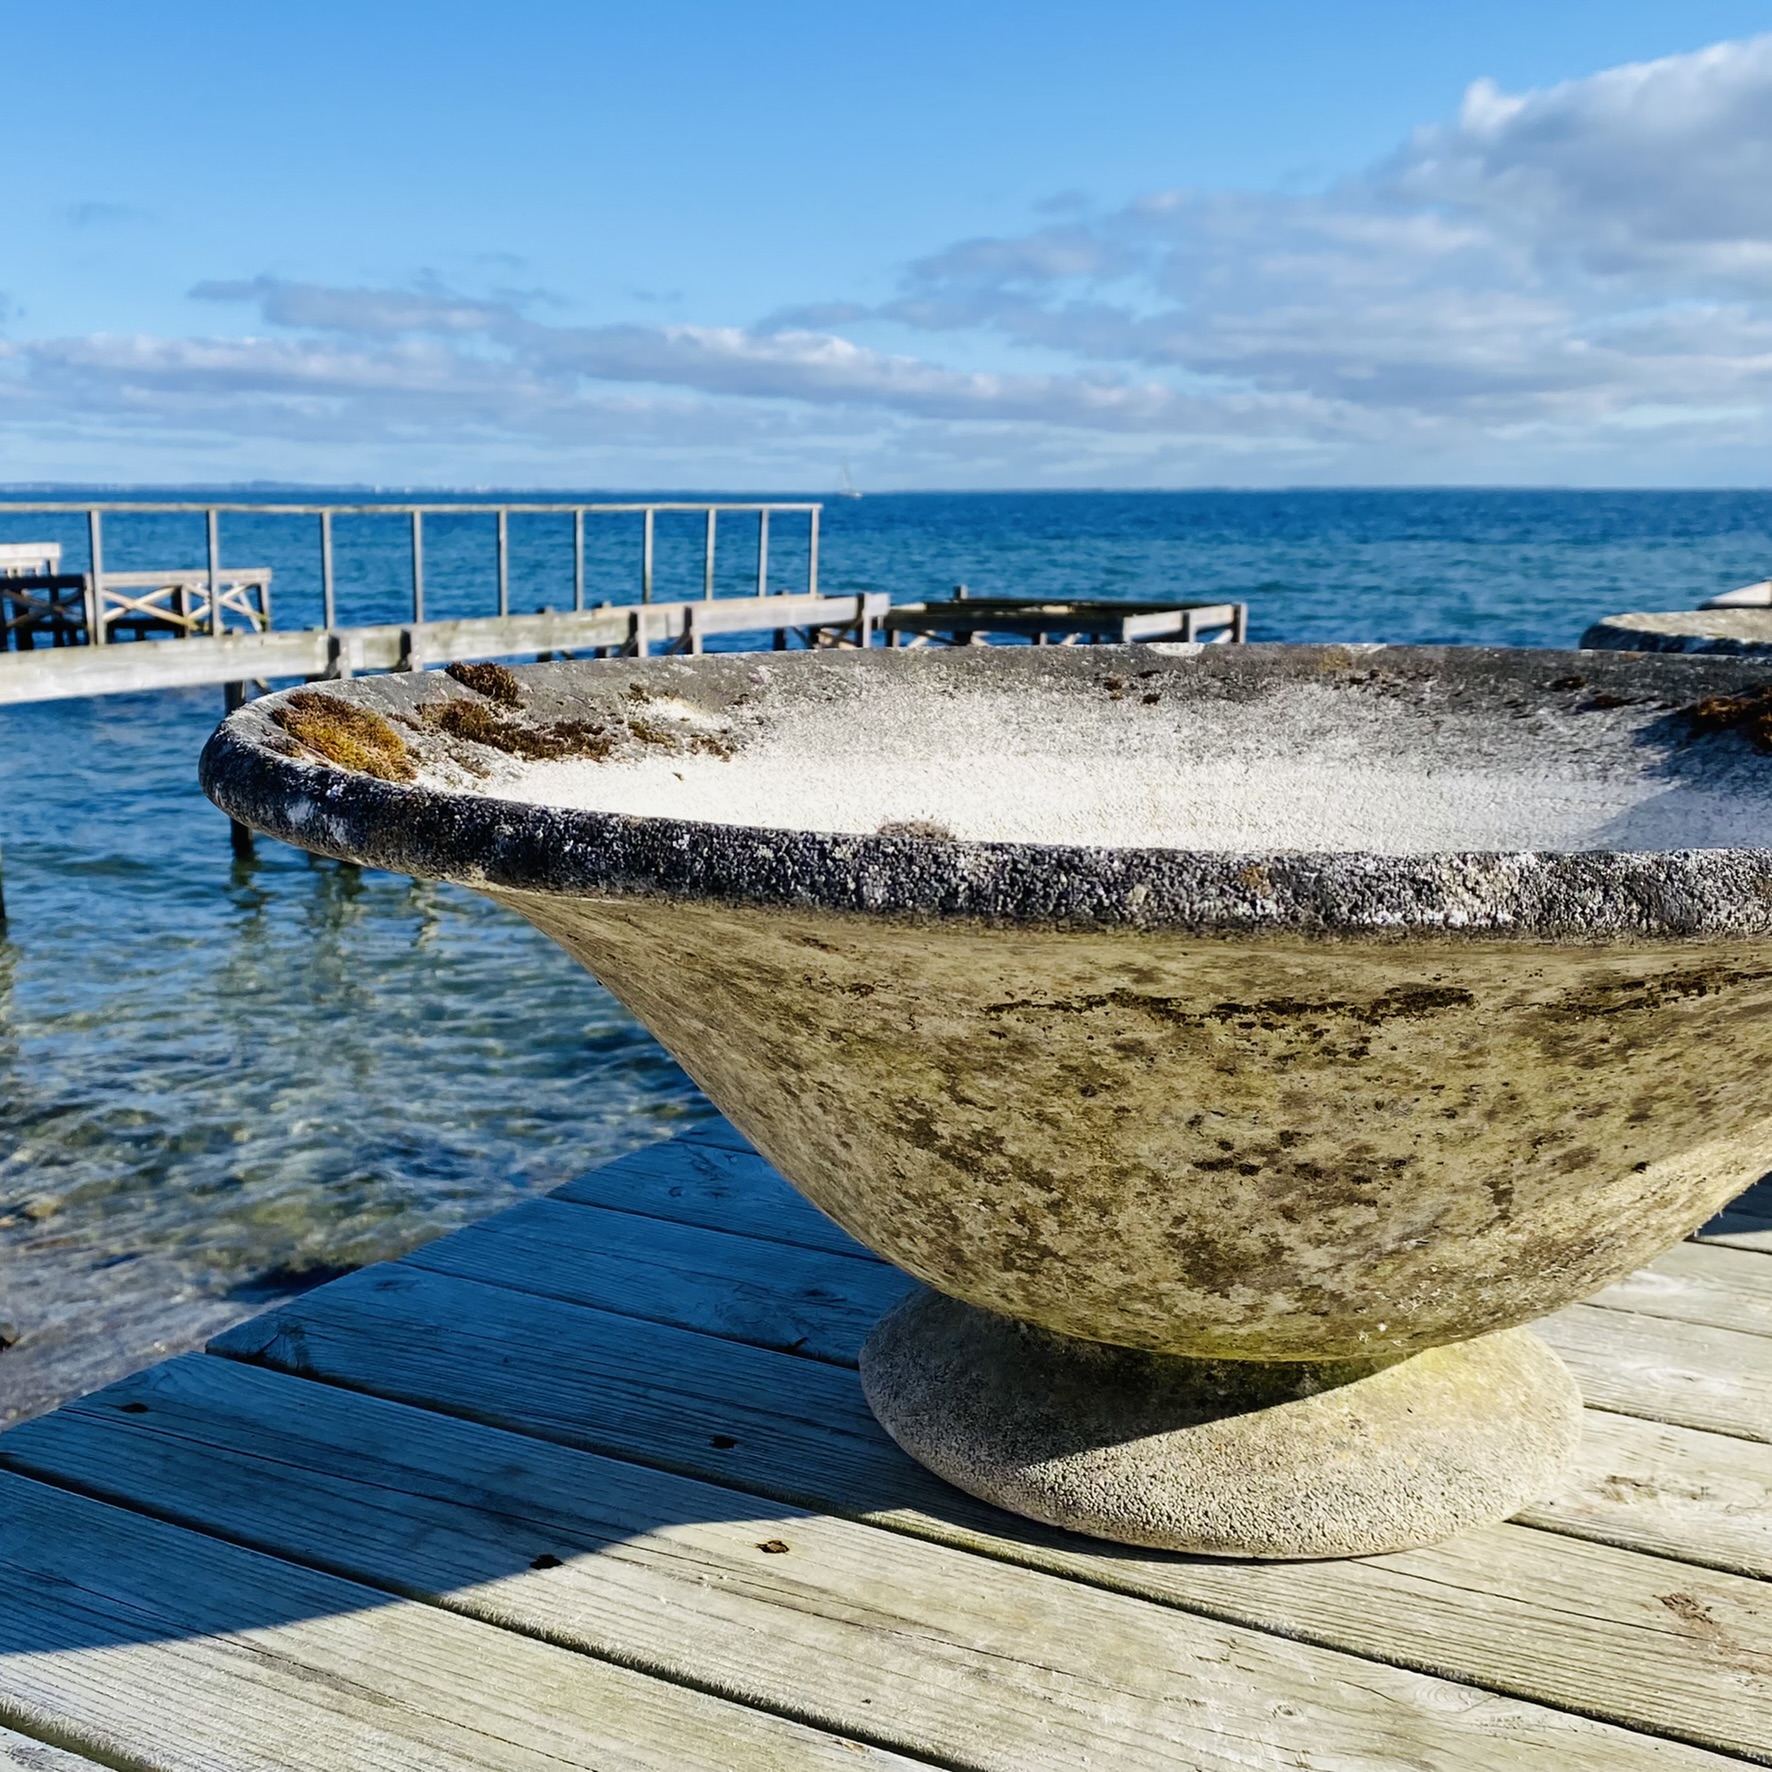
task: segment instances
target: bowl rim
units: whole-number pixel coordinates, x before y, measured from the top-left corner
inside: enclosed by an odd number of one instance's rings
[[[556,807],[379,778],[290,753],[270,714],[294,689],[249,702],[221,723],[203,749],[198,776],[207,795],[237,821],[318,854],[493,892],[605,899],[658,899],[866,916],[1052,928],[1397,939],[1416,935],[1574,944],[1772,935],[1772,847],[1667,850],[1358,852],[1185,850],[810,831]],[[1378,661],[1457,672],[1512,667],[1694,698],[1768,686],[1772,663],[1734,656],[1484,647],[1241,645],[1076,647],[1092,667],[1230,655],[1315,669]],[[324,684],[359,704],[407,707],[435,674],[396,673]],[[699,661],[679,655],[513,667],[519,680],[568,671],[678,671]],[[949,656],[887,651],[699,655],[723,669],[750,658],[801,670],[799,662]],[[1057,650],[985,647],[979,656]]]

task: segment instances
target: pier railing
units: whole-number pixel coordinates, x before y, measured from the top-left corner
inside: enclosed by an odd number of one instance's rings
[[[0,594],[22,599],[35,589],[51,593],[76,584],[83,590],[85,642],[101,646],[111,639],[110,589],[139,590],[158,577],[200,593],[195,607],[207,615],[206,627],[192,622],[190,603],[181,604],[175,632],[223,634],[231,587],[244,574],[222,566],[222,517],[229,514],[315,518],[324,630],[335,628],[334,520],[346,516],[405,517],[409,523],[411,619],[416,626],[425,624],[425,520],[427,516],[490,515],[495,518],[497,616],[510,615],[510,518],[514,515],[550,515],[571,520],[573,546],[572,609],[585,609],[585,518],[635,515],[641,519],[636,565],[640,603],[653,602],[656,520],[661,513],[699,514],[704,518],[702,596],[714,599],[716,547],[721,516],[755,518],[757,539],[756,596],[767,597],[771,517],[804,516],[807,524],[806,597],[818,597],[820,503],[693,501],[602,502],[294,503],[202,501],[0,501],[0,516],[85,515],[90,563],[85,575],[59,571],[59,559],[45,561],[46,570],[32,575],[0,558]],[[104,564],[106,518],[126,514],[200,514],[205,518],[206,565],[154,575],[107,573]],[[267,602],[264,616],[251,624],[262,632],[269,626]],[[3,552],[22,555],[30,550],[15,546]],[[262,567],[244,575],[269,577]]]

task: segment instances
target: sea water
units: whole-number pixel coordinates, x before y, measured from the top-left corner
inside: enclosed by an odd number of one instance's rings
[[[231,857],[226,823],[197,790],[194,760],[221,707],[217,689],[0,708],[0,848],[9,921],[0,937],[0,1341],[0,1424],[181,1345],[301,1287],[414,1244],[712,1115],[692,1084],[610,997],[531,928],[466,891],[323,862],[263,839],[250,861]],[[975,594],[1247,600],[1253,639],[1572,645],[1588,622],[1608,612],[1681,608],[1772,571],[1772,493],[1302,491],[1286,493],[891,495],[825,503],[819,578],[827,591],[885,590],[901,601],[943,595],[962,582]],[[407,521],[342,517],[335,538],[340,622],[398,620],[410,605]],[[278,626],[319,620],[315,519],[251,514],[223,518],[223,560],[271,569]],[[495,589],[492,520],[461,514],[426,519],[427,614],[490,613]],[[571,519],[548,513],[511,519],[511,608],[571,606]],[[200,516],[110,518],[105,563],[112,569],[201,565]],[[631,601],[639,592],[639,520],[587,518],[587,600]],[[655,597],[700,594],[701,518],[661,516],[656,540]],[[718,552],[721,595],[756,588],[755,520],[723,517]],[[61,540],[69,570],[85,565],[82,519],[0,516],[0,540]],[[776,517],[767,555],[773,589],[805,583],[804,519]]]

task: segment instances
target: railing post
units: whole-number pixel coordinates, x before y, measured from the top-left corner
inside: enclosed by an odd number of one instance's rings
[[[819,544],[820,532],[820,508],[814,505],[809,515],[809,544],[807,590],[809,596],[816,596],[818,591]]]
[[[412,615],[414,624],[422,624],[424,620],[423,545],[422,510],[413,507],[411,514]]]
[[[768,547],[769,539],[769,510],[765,507],[759,511],[758,561],[757,566],[757,596],[762,597],[767,594]]]
[[[502,506],[497,512],[497,557],[498,613],[501,618],[509,615],[508,546],[508,512]]]
[[[706,512],[706,524],[704,558],[704,600],[713,600],[715,592],[715,563],[717,508],[710,505]]]
[[[102,513],[96,509],[88,509],[90,565],[90,583],[87,595],[87,623],[89,644],[100,645],[107,643],[104,618],[102,584]]]
[[[573,541],[574,545],[574,609],[581,612],[584,608],[585,575],[584,570],[584,512],[582,508],[574,509]]]
[[[323,626],[330,631],[335,624],[334,568],[330,509],[320,512],[320,543],[323,619]]]
[[[648,604],[652,601],[653,583],[655,527],[654,522],[654,509],[648,505],[644,510],[643,536],[641,601]]]
[[[207,564],[208,588],[210,603],[210,632],[213,637],[224,632],[220,600],[219,571],[219,515],[212,507],[206,514]]]

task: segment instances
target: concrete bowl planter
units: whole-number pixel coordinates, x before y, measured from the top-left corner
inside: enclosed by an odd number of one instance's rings
[[[926,1284],[875,1330],[861,1373],[874,1412],[907,1451],[962,1488],[1033,1517],[1130,1543],[1257,1557],[1358,1554],[1426,1543],[1554,1492],[1578,1434],[1579,1398],[1561,1363],[1520,1324],[1591,1293],[1680,1238],[1763,1171],[1772,1141],[1772,692],[1766,667],[1731,658],[1473,649],[1185,646],[705,656],[365,678],[263,698],[228,719],[203,754],[205,788],[234,817],[311,850],[473,886],[523,914],[598,974],[796,1186],[861,1240]]]

